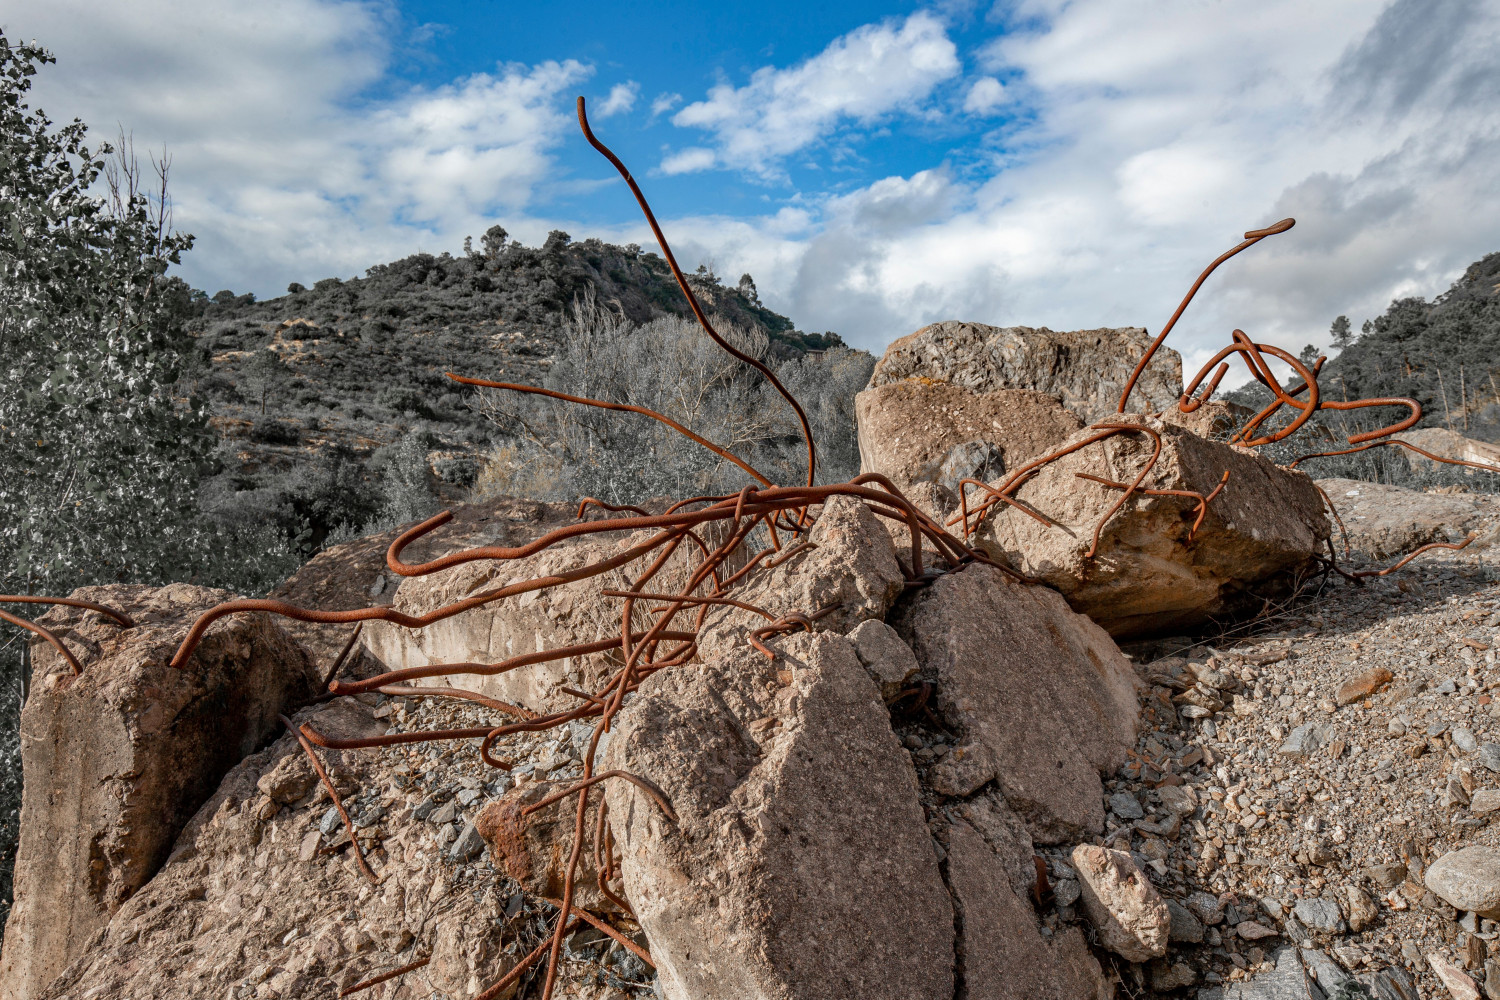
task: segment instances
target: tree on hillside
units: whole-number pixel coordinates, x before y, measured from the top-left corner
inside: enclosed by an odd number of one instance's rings
[[[240,378],[250,397],[257,401],[262,415],[266,413],[267,400],[278,392],[290,377],[290,370],[277,352],[269,348],[255,352],[241,372]]]
[[[1347,316],[1339,315],[1333,322],[1330,329],[1332,346],[1341,351],[1348,347],[1354,341],[1350,322]]]

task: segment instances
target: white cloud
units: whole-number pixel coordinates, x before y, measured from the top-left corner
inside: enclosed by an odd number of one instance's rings
[[[653,117],[661,115],[670,110],[683,100],[682,94],[673,92],[661,94],[653,100],[651,107],[651,113]]]
[[[980,77],[970,88],[965,98],[963,107],[966,112],[983,115],[993,112],[1008,102],[1009,97],[1003,84],[994,77]]]
[[[672,118],[674,125],[704,129],[714,135],[721,164],[760,173],[774,172],[775,161],[829,136],[844,118],[867,123],[895,111],[916,109],[938,83],[959,73],[958,53],[940,20],[921,11],[902,21],[865,25],[835,40],[824,51],[787,70],[767,67],[757,70],[743,88],[721,83],[710,90],[708,99],[687,105]]]
[[[633,81],[629,81],[612,87],[606,99],[599,107],[598,114],[600,118],[608,117],[616,114],[630,111],[638,98],[640,90],[639,84]]]
[[[565,97],[591,70],[575,61],[505,66],[439,87],[372,101],[365,94],[385,77],[399,27],[383,4],[321,0],[274,0],[250,6],[219,0],[191,4],[166,0],[99,5],[81,0],[48,0],[8,15],[6,27],[13,37],[34,37],[57,54],[58,63],[38,74],[32,104],[63,120],[78,116],[93,126],[95,141],[112,138],[117,121],[131,131],[138,147],[167,147],[173,159],[172,186],[177,226],[198,236],[196,248],[184,258],[183,277],[209,289],[280,289],[289,281],[359,273],[372,264],[426,249],[456,248],[465,234],[482,232],[502,212],[506,226],[526,238],[540,238],[551,226],[530,216],[556,181],[550,150],[572,127]]]
[[[661,173],[672,175],[704,171],[714,166],[716,158],[713,150],[700,147],[691,147],[666,155],[660,166]]]

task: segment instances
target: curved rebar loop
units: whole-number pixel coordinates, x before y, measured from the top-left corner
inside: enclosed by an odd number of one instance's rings
[[[663,792],[650,781],[621,770],[612,770],[593,775],[548,796],[522,809],[520,815],[525,817],[549,805],[578,793],[593,785],[610,778],[618,778],[626,780],[640,788],[655,801],[669,820],[675,825],[680,821]]]
[[[355,829],[330,778],[308,739],[300,728],[284,715],[277,715],[296,739],[313,766],[320,780],[328,792],[350,838],[358,866],[371,882],[378,885],[379,880],[368,866],[358,842]]]
[[[1340,456],[1361,452],[1377,447],[1396,445],[1407,449],[1436,462],[1446,464],[1470,467],[1495,473],[1500,473],[1500,466],[1439,456],[1401,439],[1390,439],[1369,443],[1345,450],[1313,453],[1300,456],[1289,463],[1288,468],[1294,468],[1302,461],[1313,458]]]
[[[1206,515],[1207,506],[1223,489],[1230,477],[1230,470],[1225,470],[1220,481],[1208,495],[1190,490],[1158,489],[1142,488],[1135,492],[1145,495],[1158,496],[1177,496],[1197,500],[1195,521],[1189,531],[1187,542],[1192,542],[1197,531]],[[1075,477],[1094,482],[1112,489],[1127,490],[1128,485],[1085,473],[1075,473]]]
[[[347,997],[428,965],[431,960],[431,956],[427,957],[359,982],[343,990],[337,995],[341,998]]]
[[[1242,330],[1232,330],[1233,344],[1218,353],[1209,361],[1204,370],[1230,353],[1239,353],[1255,379],[1272,391],[1275,399],[1230,437],[1230,443],[1240,443],[1247,447],[1255,447],[1280,440],[1296,432],[1313,416],[1322,401],[1316,373],[1326,359],[1320,357],[1312,369],[1307,368],[1297,357],[1274,345],[1256,344]],[[1266,420],[1284,405],[1292,406],[1301,412],[1285,427],[1268,435],[1251,440],[1250,435]],[[1303,379],[1303,384],[1290,391],[1283,389],[1261,352],[1267,352],[1286,363]],[[1306,403],[1296,398],[1304,390],[1310,395]]]
[[[761,641],[776,635],[790,634],[797,631],[813,632],[812,623],[832,612],[833,608],[825,608],[810,616],[800,612],[789,612],[767,625],[750,632],[747,637],[747,641],[770,660],[774,661],[776,654]]]
[[[117,609],[103,604],[71,598],[63,598],[34,595],[0,595],[0,604],[11,603],[24,603],[66,606],[94,611],[112,619],[126,629],[134,628],[137,623],[127,614]]]
[[[446,377],[461,383],[480,387],[493,388],[545,396],[592,407],[641,414],[662,422],[694,442],[736,465],[764,485],[771,486],[772,482],[748,464],[725,449],[701,437],[675,421],[659,413],[639,406],[609,402],[576,396],[529,385],[500,382],[458,375],[447,371]]]
[[[630,172],[619,158],[595,136],[588,122],[584,97],[577,98],[577,111],[580,127],[587,141],[614,166],[636,199],[656,240],[663,251],[663,255],[700,326],[722,349],[760,372],[796,412],[804,437],[808,454],[807,487],[814,485],[816,468],[816,450],[810,425],[802,406],[768,366],[737,349],[720,335],[712,326],[675,259],[674,255],[647,201]]]
[[[1117,413],[1124,413],[1130,396],[1139,377],[1207,278],[1224,262],[1267,237],[1288,231],[1296,224],[1294,219],[1288,218],[1262,229],[1245,232],[1243,241],[1211,262],[1194,283],[1162,330],[1152,342],[1134,369],[1122,393],[1117,409]]]
[[[1381,570],[1372,570],[1356,571],[1349,575],[1359,578],[1385,576],[1402,568],[1418,556],[1430,550],[1441,548],[1456,550],[1462,550],[1477,538],[1477,534],[1471,534],[1460,543],[1450,543],[1434,542],[1419,547],[1391,566]]]
[[[4,621],[30,631],[44,639],[55,648],[69,665],[74,676],[81,676],[82,668],[79,662],[71,652],[54,633],[45,627],[31,621],[9,613],[0,609],[0,621]]]

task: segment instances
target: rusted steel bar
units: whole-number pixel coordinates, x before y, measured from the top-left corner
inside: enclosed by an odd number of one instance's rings
[[[571,909],[572,914],[609,936],[643,961],[649,968],[656,968],[650,957],[649,953],[612,926],[585,910],[581,909]],[[562,901],[549,897],[541,896],[537,899],[559,908],[563,906]]]
[[[567,788],[554,793],[528,806],[521,811],[521,816],[525,817],[560,800],[578,793],[606,779],[619,778],[626,780],[640,788],[652,798],[671,822],[677,823],[679,819],[662,791],[644,779],[621,770],[614,770],[600,773],[584,779]]]
[[[391,697],[439,697],[460,699],[475,702],[489,708],[532,721],[539,716],[534,712],[475,692],[453,687],[409,687],[393,684],[379,686],[374,690]]]
[[[279,718],[296,739],[313,766],[320,780],[328,792],[333,803],[343,822],[353,848],[358,866],[371,882],[378,885],[379,881],[367,864],[359,844],[355,829],[330,778],[308,739],[299,727],[295,726],[289,718],[279,714]]]
[[[348,639],[322,680],[321,689],[327,690],[335,678],[339,670],[352,650],[362,631],[363,622],[357,622]]]
[[[74,675],[78,676],[82,674],[82,667],[76,658],[55,634],[45,627],[0,609],[0,619],[39,635],[55,648],[69,665]]]
[[[431,957],[429,956],[357,983],[339,993],[340,998],[346,997],[370,988],[410,972],[424,967],[430,963]]]
[[[1439,548],[1456,550],[1460,550],[1468,546],[1478,536],[1471,534],[1460,543],[1448,543],[1434,542],[1419,547],[1391,566],[1381,570],[1372,570],[1354,571],[1351,575],[1361,578],[1384,576],[1402,568],[1418,556],[1428,551]]]
[[[1288,468],[1294,468],[1302,461],[1313,458],[1339,456],[1362,452],[1377,447],[1396,445],[1407,449],[1439,463],[1470,467],[1491,472],[1500,473],[1500,466],[1438,456],[1402,439],[1394,438],[1365,444],[1361,446],[1343,450],[1313,453],[1300,456],[1289,463]]]
[[[548,939],[523,958],[507,973],[500,979],[475,996],[472,1000],[495,1000],[551,948],[552,940],[550,934]],[[584,923],[576,917],[565,933],[571,933]]]
[[[137,624],[130,616],[119,610],[103,604],[71,598],[64,598],[35,595],[0,595],[0,604],[9,603],[27,603],[65,606],[95,611],[112,619],[125,628],[134,628]]]

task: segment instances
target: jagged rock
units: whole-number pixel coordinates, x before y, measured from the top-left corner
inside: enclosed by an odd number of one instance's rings
[[[864,621],[882,618],[903,589],[905,578],[897,561],[890,534],[879,525],[879,519],[860,499],[836,495],[815,510],[817,521],[806,535],[811,547],[768,571],[753,572],[742,590],[737,590],[734,598],[765,609],[775,616],[797,611],[810,615],[828,612],[816,620],[814,628],[845,634]],[[745,634],[768,623],[762,616],[734,607],[717,607],[710,612],[699,635],[700,656],[708,660],[734,648],[745,648]]]
[[[877,364],[869,386],[873,388],[916,378],[949,383],[978,394],[1003,389],[1027,389],[1058,396],[1066,408],[1092,422],[1114,416],[1125,382],[1152,339],[1142,327],[1061,332],[1042,328],[1015,327],[999,328],[976,323],[946,321],[929,325],[892,343]],[[1162,347],[1144,371],[1131,398],[1130,412],[1158,412],[1177,402],[1182,392],[1181,358],[1174,350]]]
[[[1401,432],[1397,437],[1440,457],[1480,463],[1500,469],[1500,446],[1468,437],[1447,428],[1429,427]],[[1400,449],[1414,469],[1427,470],[1438,463],[1407,449]],[[1470,475],[1487,474],[1469,467],[1454,467]]]
[[[1052,395],[1021,389],[1001,389],[980,394],[954,384],[907,379],[866,389],[855,397],[862,472],[884,474],[903,490],[920,481],[935,481],[957,494],[959,479],[974,478],[989,481],[1035,457],[1046,453],[1083,426],[1083,421]]]
[[[168,664],[196,615],[233,594],[178,583],[160,588],[124,585],[80,588],[73,596],[119,608],[139,623],[128,630],[93,612],[58,606],[40,620],[60,636],[83,665],[78,678],[50,645],[35,643],[32,691],[21,718],[24,778],[21,839],[15,867],[15,907],[6,926],[0,996],[33,997],[85,950],[91,937],[161,868],[179,832],[228,771],[279,725],[276,715],[310,696],[316,681],[305,653],[266,615],[240,615],[218,621],[183,670]]]
[[[848,633],[848,637],[854,644],[857,657],[880,689],[883,698],[888,704],[898,697],[905,682],[918,672],[919,666],[913,653],[896,631],[883,621],[871,619],[861,623]]]
[[[1222,1000],[1323,1000],[1322,991],[1310,978],[1298,956],[1297,947],[1284,945],[1269,956],[1274,965],[1272,970],[1259,973],[1248,980],[1223,987]]]
[[[1350,548],[1371,559],[1386,559],[1403,555],[1413,549],[1433,541],[1449,542],[1461,540],[1469,529],[1484,519],[1485,511],[1477,497],[1427,493],[1402,487],[1348,479],[1327,479],[1316,481],[1330,499],[1341,520]],[[1334,544],[1342,551],[1344,534],[1334,527]]]
[[[1254,416],[1255,411],[1239,404],[1217,400],[1212,400],[1185,414],[1178,406],[1168,405],[1159,412],[1164,422],[1183,427],[1200,436],[1222,442]]]
[[[1169,913],[1169,940],[1174,943],[1202,944],[1206,932],[1203,924],[1191,911],[1175,900],[1168,898],[1166,902]]]
[[[235,766],[184,828],[163,868],[118,910],[99,932],[82,941],[78,958],[38,999],[71,1000],[81,997],[170,997],[174,1000],[221,1000],[228,996],[256,996],[257,984],[268,983],[277,996],[325,999],[371,975],[431,953],[433,965],[415,974],[456,992],[501,976],[510,965],[501,951],[494,901],[449,885],[437,852],[420,849],[427,827],[404,809],[391,810],[368,832],[371,864],[382,880],[373,887],[356,868],[341,822],[325,837],[318,824],[331,805],[321,785],[262,819],[260,781],[288,771],[304,754],[290,733]],[[385,801],[403,757],[368,751],[319,751],[347,806],[358,816],[365,793]],[[293,719],[331,737],[362,738],[385,732],[366,705],[345,697],[301,711]],[[315,851],[303,851],[310,837]]]
[[[485,805],[474,825],[489,847],[492,865],[534,895],[557,899],[562,898],[576,819],[577,798],[569,797],[522,818],[522,809],[564,788],[568,783],[544,781],[528,783]],[[590,841],[582,852],[575,873],[575,902],[595,912],[618,909],[598,887],[598,871]],[[590,802],[585,831],[591,838],[597,818],[599,798],[596,794]],[[619,897],[624,891],[617,881],[609,887]]]
[[[1095,928],[1101,946],[1132,962],[1142,962],[1165,955],[1169,938],[1170,918],[1168,907],[1128,853],[1086,844],[1074,848],[1071,859],[1081,881],[1083,910]]]
[[[1122,492],[1077,478],[1078,472],[1127,483],[1135,479],[1155,445],[1145,434],[1126,433],[1086,447],[1044,466],[1017,489],[1017,498],[1057,523],[1049,526],[1006,504],[991,511],[973,538],[981,549],[1059,590],[1076,610],[1091,616],[1116,637],[1171,630],[1202,623],[1236,608],[1246,589],[1306,565],[1328,535],[1329,524],[1313,482],[1301,473],[1284,471],[1258,454],[1213,442],[1154,418],[1124,417],[1119,422],[1142,423],[1162,436],[1162,452],[1141,486],[1210,493],[1226,470],[1231,474],[1227,487],[1210,505],[1194,540],[1188,541],[1198,502],[1186,497],[1135,495],[1103,525],[1096,557],[1086,558],[1096,528]],[[1076,444],[1094,431],[1082,431],[1067,442]]]
[[[1500,918],[1500,849],[1479,845],[1472,845],[1444,855],[1427,868],[1424,878],[1425,887],[1459,910],[1478,912],[1482,916],[1492,919]]]
[[[655,557],[655,553],[600,575],[503,599],[443,620],[417,631],[381,622],[367,622],[360,642],[387,670],[459,662],[489,663],[538,650],[619,637],[622,601],[600,596],[601,589],[627,587]],[[473,561],[426,576],[403,578],[394,594],[394,608],[412,615],[424,614],[461,599],[523,579],[577,569],[605,559],[650,537],[649,531],[583,535],[566,539],[526,559]],[[466,548],[487,545],[520,546],[552,530],[577,523],[575,506],[511,500],[458,506],[452,521],[409,546],[403,557],[416,564]],[[593,691],[613,668],[609,651],[526,666],[498,675],[457,675],[425,682],[457,686],[540,712],[572,707],[576,700],[559,692],[561,685]],[[691,561],[686,545],[653,580],[652,586],[667,589],[683,582]],[[699,536],[713,540],[720,525],[704,525]],[[643,632],[650,624],[641,612],[635,625]]]
[[[966,797],[992,780],[1025,821],[1033,837],[1047,843],[1094,835],[1104,827],[1103,792],[1099,774],[1122,765],[1139,724],[1134,670],[1105,633],[1090,620],[1069,610],[1055,590],[1017,583],[993,566],[976,562],[939,578],[896,607],[892,622],[916,654],[924,679],[935,682],[937,712],[961,737],[952,751],[931,770],[930,782],[942,794]]]
[[[983,834],[962,819],[948,827],[946,870],[957,916],[958,954],[963,964],[966,995],[974,1000],[1107,1000],[1114,994],[1078,928],[1068,927],[1046,939],[1041,935],[1034,910],[1025,893],[1016,889],[1010,867]],[[905,994],[882,993],[885,997]]]
[[[663,671],[649,677],[618,718],[600,770],[622,769],[660,786],[679,817],[674,825],[648,795],[624,780],[609,782],[608,811],[622,858],[625,887],[648,938],[667,1000],[786,998],[951,997],[953,989],[953,919],[910,761],[892,733],[886,709],[848,640],[834,635],[802,633],[770,641],[779,652],[774,664],[748,647],[737,647],[696,668]]]
[[[1454,1000],[1482,1000],[1480,992],[1473,980],[1459,968],[1451,964],[1439,953],[1430,953],[1427,957],[1428,962],[1438,980],[1445,986]]]

